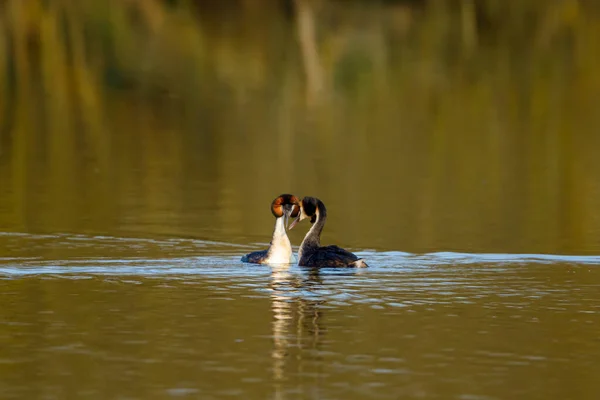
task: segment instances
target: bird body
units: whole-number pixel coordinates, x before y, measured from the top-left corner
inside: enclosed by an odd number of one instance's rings
[[[298,262],[299,266],[314,267],[356,268],[361,268],[368,267],[365,261],[354,254],[336,245],[324,246],[320,246],[320,236],[325,224],[327,217],[327,211],[323,202],[317,198],[311,197],[304,197],[301,203],[300,212],[297,218],[290,225],[289,229],[291,229],[300,221],[309,217],[312,225],[299,248],[298,255]]]
[[[296,217],[299,213],[299,201],[294,195],[284,194],[277,197],[271,204],[271,210],[276,219],[271,242],[268,249],[254,252],[244,255],[241,259],[242,262],[257,264],[286,264],[294,261],[292,247],[286,231],[286,224],[290,217]]]

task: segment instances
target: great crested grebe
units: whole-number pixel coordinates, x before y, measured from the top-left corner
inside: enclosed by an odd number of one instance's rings
[[[309,267],[355,267],[362,268],[368,266],[364,260],[359,258],[354,254],[335,245],[325,246],[320,246],[320,235],[324,227],[327,216],[327,211],[323,202],[317,198],[311,197],[304,197],[301,203],[300,215],[291,223],[288,229],[292,229],[298,222],[309,217],[312,225],[301,244],[298,253],[298,265]]]
[[[243,256],[241,260],[243,262],[258,264],[281,264],[293,262],[293,254],[291,244],[286,232],[286,227],[290,217],[294,218],[299,215],[300,207],[300,203],[297,197],[289,194],[282,194],[272,201],[271,210],[276,219],[275,226],[269,248],[265,250],[253,252]]]

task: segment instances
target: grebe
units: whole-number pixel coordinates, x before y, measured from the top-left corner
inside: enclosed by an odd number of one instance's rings
[[[286,227],[290,217],[294,218],[299,215],[300,207],[300,203],[297,197],[289,194],[282,194],[272,201],[271,210],[276,219],[275,226],[271,242],[269,248],[265,250],[253,252],[246,255],[241,258],[242,262],[258,264],[278,264],[289,263],[293,261],[293,254],[291,244],[286,232]]]
[[[335,245],[326,246],[320,247],[320,235],[324,227],[327,216],[327,211],[323,202],[317,198],[309,197],[304,197],[301,203],[300,212],[298,216],[290,225],[288,229],[292,229],[298,222],[308,217],[312,225],[301,244],[298,253],[298,265],[309,267],[356,267],[358,268],[369,267],[363,259],[359,259],[356,255]]]

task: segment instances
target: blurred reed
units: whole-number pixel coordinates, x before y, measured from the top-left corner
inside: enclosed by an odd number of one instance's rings
[[[600,163],[595,154],[600,142],[598,48],[600,5],[581,0],[507,2],[496,0],[342,2],[300,0],[285,2],[221,2],[134,0],[73,1],[7,0],[0,5],[0,222],[9,229],[112,232],[121,230],[213,236],[215,229],[224,236],[261,236],[273,222],[262,212],[273,196],[284,190],[320,196],[336,209],[328,232],[344,243],[385,248],[428,249],[451,248],[557,251],[595,251],[600,237],[600,218],[598,214]]]

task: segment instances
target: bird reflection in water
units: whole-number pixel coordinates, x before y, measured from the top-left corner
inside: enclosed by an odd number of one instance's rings
[[[292,349],[318,348],[321,336],[326,332],[321,323],[322,311],[318,308],[324,301],[315,293],[310,293],[322,284],[318,271],[312,271],[306,276],[291,273],[288,267],[272,268],[271,281],[270,285],[272,302],[273,318],[273,334],[274,346],[272,354],[274,365],[274,381],[284,380],[286,359]],[[314,295],[314,299],[309,298]]]
[[[276,399],[285,397],[284,383],[291,375],[311,373],[317,373],[319,377],[324,377],[323,372],[313,368],[319,365],[322,357],[320,353],[324,344],[327,331],[323,311],[323,306],[326,302],[327,289],[323,282],[323,272],[317,268],[304,268],[299,271],[294,271],[287,267],[272,268],[270,285],[272,302],[273,320],[272,324],[274,345],[272,350],[273,370],[273,377]]]

